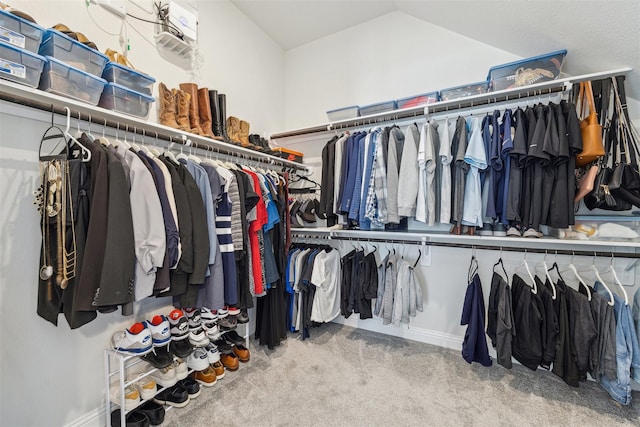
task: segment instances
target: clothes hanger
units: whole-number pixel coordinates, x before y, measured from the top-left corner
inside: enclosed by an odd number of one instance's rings
[[[137,152],[141,151],[141,146],[136,143],[135,139],[137,132],[137,130],[134,126],[134,130],[133,139],[131,143],[131,147]],[[128,132],[128,129],[127,130]]]
[[[141,151],[143,151],[147,156],[151,157],[155,157],[155,155],[153,154],[148,146],[145,141],[146,132],[143,128],[142,132],[143,132],[142,140],[140,145]]]
[[[548,253],[545,250],[545,255],[542,261],[542,262],[537,265],[536,266],[534,270],[539,270],[540,266],[544,272],[544,276],[549,282],[552,289],[552,299],[556,300],[556,296],[557,294],[556,289],[552,279],[549,273],[549,268],[546,262],[546,258]]]
[[[91,159],[91,154],[90,150],[82,144],[75,138],[69,133],[70,127],[70,110],[68,107],[64,107],[67,113],[66,128],[63,133],[67,140],[70,140],[71,143],[77,145],[81,149],[83,154],[82,159],[83,162],[89,162]]]
[[[505,281],[508,283],[508,275],[505,268],[502,258],[502,256],[501,255],[499,259],[493,266],[493,271],[495,271],[495,268],[498,266],[502,267],[503,272]]]
[[[104,124],[102,130],[102,136],[99,137],[95,139],[95,142],[97,142],[103,145],[108,147],[112,145],[110,141],[106,138],[105,133],[107,123],[105,118],[104,120]],[[91,122],[91,118],[90,116],[90,120]]]
[[[154,144],[152,148],[149,149],[149,152],[155,156],[157,157],[161,155],[161,153],[157,148],[156,143],[158,139],[158,136],[157,131],[155,137],[153,144]]]
[[[626,306],[628,306],[628,297],[627,293],[618,277],[614,267],[614,257],[612,252],[612,254],[611,261],[609,266],[608,269],[612,274],[614,283],[619,286],[624,297],[624,301]]]
[[[417,266],[419,261],[420,261],[421,255],[422,255],[421,250],[419,247],[418,250],[419,254],[413,266],[413,268],[417,268],[415,267]],[[375,250],[374,251],[375,253]]]
[[[569,266],[569,270],[574,273],[579,282],[579,285],[582,285],[586,291],[587,295],[589,301],[591,301],[591,292],[589,287],[579,273],[573,262],[575,254],[572,254],[571,262]],[[612,301],[613,301],[613,297],[609,289],[603,281],[601,281],[605,288],[609,293]],[[597,270],[593,264],[592,266],[599,281],[600,276]]]
[[[527,252],[525,249],[524,253],[524,257],[522,263],[516,267],[516,270],[521,267],[524,267],[530,280],[531,280],[532,284],[531,286],[532,288],[531,292],[534,294],[537,294],[537,285],[534,278],[527,261]]]
[[[178,161],[176,157],[172,151],[171,150],[174,144],[173,139],[172,141],[172,136],[170,136],[170,143],[166,150],[165,149],[164,155],[166,158],[174,162],[174,163],[178,163]]]
[[[187,155],[183,152],[184,145],[188,143],[189,140],[187,139],[185,135],[181,135],[183,140],[180,146],[180,152],[174,157],[178,160],[186,160],[188,159]]]

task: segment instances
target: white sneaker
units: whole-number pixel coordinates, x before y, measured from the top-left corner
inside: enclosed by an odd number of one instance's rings
[[[151,332],[152,342],[155,347],[163,346],[169,343],[171,339],[170,323],[167,317],[163,315],[156,315],[149,321],[144,322],[146,326]]]
[[[211,310],[203,306],[200,310],[201,318],[203,325],[206,324],[210,324],[216,322],[218,318],[218,314],[217,311]]]
[[[111,341],[113,350],[121,353],[140,356],[149,353],[152,349],[152,339],[150,330],[146,326],[145,324],[139,322],[134,324],[129,328],[123,331],[119,331],[113,334]]]
[[[147,372],[151,372],[148,377],[153,380],[159,385],[163,387],[170,387],[176,384],[178,380],[175,369],[174,369],[173,365],[167,366],[169,367],[159,369],[154,367],[150,365]]]
[[[124,389],[125,403],[125,410],[130,411],[136,408],[140,402],[140,393],[136,388],[130,385]],[[120,394],[120,388],[116,385],[112,383],[110,393],[110,399],[113,403],[117,405],[121,405]]]
[[[180,340],[188,338],[189,334],[188,321],[181,309],[173,309],[169,315],[170,330],[172,338],[172,340]]]
[[[209,343],[206,347],[207,352],[208,356],[208,360],[209,364],[213,364],[220,360],[220,354],[218,349],[216,345],[212,343]]]
[[[134,375],[127,377],[127,382],[135,381],[131,385],[137,389],[140,394],[141,400],[148,400],[152,398],[155,394],[157,389],[155,380],[149,376],[147,376],[136,381],[137,375]]]
[[[221,333],[218,325],[214,321],[214,323],[207,324],[203,324],[203,328],[204,328],[211,342],[219,339],[221,335]]]
[[[189,329],[189,339],[190,343],[197,347],[204,347],[210,343],[210,339],[202,327],[195,329]]]
[[[176,358],[173,363],[173,366],[178,380],[182,380],[186,378],[188,375],[188,370],[187,363],[181,358]]]
[[[208,357],[208,352],[203,348],[195,348],[194,350],[187,360],[187,364],[188,368],[196,371],[200,371],[204,370],[209,366]]]
[[[223,318],[227,317],[229,313],[227,308],[222,308],[218,310],[217,311],[218,318]]]
[[[188,321],[189,329],[196,329],[201,327],[202,325],[201,313],[200,309],[196,308],[188,308],[183,310],[186,317]]]

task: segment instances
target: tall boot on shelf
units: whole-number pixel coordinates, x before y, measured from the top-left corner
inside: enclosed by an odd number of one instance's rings
[[[209,90],[208,92],[209,96],[209,100],[211,113],[212,117],[212,131],[215,136],[220,137],[224,136],[222,134],[220,118],[219,107],[218,94],[217,90]]]
[[[251,145],[248,138],[249,136],[250,128],[250,124],[244,120],[240,120],[239,125],[239,131],[238,138],[242,146],[251,148]]]
[[[220,132],[222,136],[226,142],[232,142],[228,134],[226,123],[226,95],[218,93],[218,106],[219,108],[218,113],[218,118],[220,125]]]
[[[208,88],[200,88],[197,93],[198,95],[198,106],[202,135],[211,138],[215,137],[212,131],[212,112],[210,108]]]
[[[190,95],[184,91],[176,89],[171,89],[174,96],[176,106],[177,114],[176,116],[177,128],[184,131],[190,131],[189,111],[190,103]]]
[[[202,131],[200,125],[200,120],[198,108],[198,89],[196,83],[181,83],[179,86],[181,90],[189,94],[191,98],[190,101],[189,108],[190,132],[198,135],[202,135]]]
[[[160,124],[174,128],[179,128],[178,124],[176,121],[176,107],[175,98],[172,92],[168,89],[164,83],[159,83],[159,89],[160,109],[159,118]]]
[[[240,120],[233,116],[227,117],[226,126],[227,134],[231,142],[237,145],[240,145],[240,139],[239,141],[240,131]]]

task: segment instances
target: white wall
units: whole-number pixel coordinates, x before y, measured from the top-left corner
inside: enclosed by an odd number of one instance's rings
[[[103,350],[109,346],[111,335],[136,321],[145,319],[155,312],[169,312],[170,299],[152,299],[136,305],[134,317],[122,317],[118,312],[100,316],[95,321],[76,330],[70,330],[62,314],[57,328],[36,315],[40,237],[38,214],[32,202],[38,179],[38,143],[51,118],[49,114],[2,101],[0,105],[0,195],[3,201],[0,214],[0,426],[58,426],[72,424],[104,425],[104,418],[97,418],[104,403]],[[196,82],[226,92],[228,100],[228,113],[250,120],[253,131],[270,133],[284,126],[284,52],[228,1],[199,2],[200,23],[200,53],[202,61]],[[43,26],[48,27],[60,22],[88,36],[103,52],[107,47],[118,48],[118,37],[104,33],[91,21],[83,0],[65,1],[29,1],[11,0],[10,4],[28,11]],[[189,70],[171,62],[149,42],[153,40],[153,25],[130,20],[128,34],[131,50],[129,58],[134,65],[171,87],[192,79]],[[88,10],[103,29],[116,34],[120,31],[121,22],[93,4]],[[128,2],[130,13],[144,17],[144,12]]]
[[[325,111],[351,105],[362,105],[404,97],[486,79],[488,69],[493,65],[519,59],[514,55],[449,31],[400,12],[393,12],[286,52],[286,128],[290,129],[327,122]]]

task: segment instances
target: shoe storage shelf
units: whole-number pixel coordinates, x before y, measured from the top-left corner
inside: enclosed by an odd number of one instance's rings
[[[127,380],[127,371],[141,363],[147,363],[138,356],[124,354],[108,348],[104,353],[105,385],[105,396],[106,426],[111,427],[111,413],[114,405],[120,408],[120,425],[125,427],[127,414],[146,402],[152,399],[140,399],[135,408],[125,409],[125,392],[126,388],[154,373],[158,369],[152,369],[142,372],[137,372],[134,379]],[[114,385],[118,388],[116,395],[121,399],[119,403],[112,402],[112,394]],[[154,397],[164,389],[157,389],[152,397]],[[117,382],[114,384],[112,378],[118,376]],[[192,370],[188,368],[187,375],[191,374]]]
[[[151,140],[157,139],[160,145],[170,146],[172,143],[186,145],[200,149],[205,153],[221,154],[234,158],[246,160],[277,165],[294,170],[309,170],[306,166],[280,157],[262,153],[242,147],[175,129],[167,126],[130,116],[44,91],[6,80],[0,79],[0,99],[16,104],[15,109],[16,114],[30,117],[34,114],[24,112],[23,107],[27,107],[58,114],[64,117],[56,123],[61,124],[66,120],[67,113],[65,107],[70,110],[70,116],[74,119],[90,123],[94,129],[108,127],[129,135],[136,134]]]

